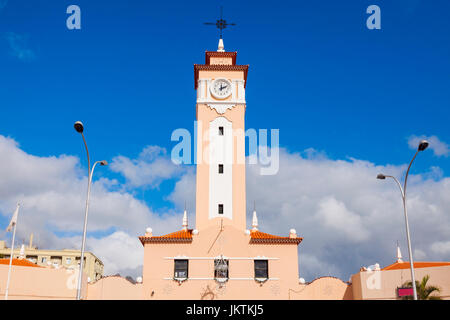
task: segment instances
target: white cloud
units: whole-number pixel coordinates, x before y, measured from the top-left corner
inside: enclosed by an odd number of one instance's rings
[[[256,201],[260,230],[280,235],[287,235],[290,228],[295,228],[304,239],[299,246],[300,276],[308,280],[324,275],[333,275],[345,280],[361,266],[367,266],[378,262],[382,267],[395,261],[397,239],[403,252],[407,252],[403,209],[399,191],[393,181],[375,179],[379,172],[401,177],[407,166],[381,166],[359,159],[333,160],[311,149],[296,154],[280,148],[280,171],[274,176],[261,176],[258,164],[247,166],[247,215],[249,227],[254,200]],[[164,149],[154,146],[145,148],[137,159],[120,158],[118,171],[128,178],[126,187],[147,185],[153,187],[165,179],[177,179],[173,191],[167,198],[179,210],[162,213],[136,198],[129,192],[113,190],[125,190],[118,181],[104,178],[95,179],[92,190],[89,217],[89,232],[102,232],[88,236],[87,247],[104,261],[106,274],[119,272],[123,275],[139,275],[143,249],[137,238],[150,225],[156,234],[164,234],[179,229],[181,222],[181,212],[186,200],[190,219],[190,226],[194,226],[195,206],[195,171],[193,167],[163,170],[142,180],[133,174],[138,166],[148,167],[160,162],[165,169],[168,159]],[[22,151],[14,140],[0,136],[0,213],[9,219],[18,200],[22,203],[18,227],[18,239],[26,239],[33,231],[38,245],[43,248],[79,248],[84,212],[86,185],[85,168],[81,168],[78,158],[65,155],[46,157],[37,157]],[[431,168],[430,172],[420,175],[411,175],[408,187],[408,208],[412,245],[416,259],[450,260],[449,238],[450,218],[447,211],[450,206],[450,178],[444,177],[440,168]],[[78,231],[78,236],[66,235]],[[5,237],[4,231],[0,231],[0,237]],[[131,165],[121,167],[124,162]]]
[[[34,232],[35,242],[40,248],[69,248],[80,249],[80,240],[64,234],[81,233],[83,226],[87,181],[85,169],[80,167],[79,158],[64,155],[47,157],[37,157],[24,152],[13,139],[0,136],[0,196],[0,212],[8,221],[17,202],[21,203],[17,232],[17,240],[24,241]],[[117,232],[98,240],[89,236],[87,246],[92,246],[94,253],[103,260],[107,259],[109,266],[105,266],[107,271],[131,267],[138,259],[132,257],[143,250],[136,237],[144,233],[146,226],[152,226],[156,235],[171,232],[181,224],[181,213],[167,212],[163,214],[153,211],[146,204],[127,192],[110,191],[109,187],[117,185],[118,181],[102,178],[94,181],[92,186],[89,213],[88,232],[108,233],[115,229]],[[112,258],[107,243],[117,245],[124,240],[128,249]],[[6,238],[5,232],[0,230],[0,237]],[[131,264],[124,264],[123,260],[128,260]],[[130,252],[130,258],[125,257]],[[134,250],[129,249],[133,245]]]
[[[419,249],[414,249],[413,257],[413,261],[420,261],[426,259],[427,255],[423,250]],[[405,258],[408,259],[410,258]]]
[[[367,266],[378,262],[382,267],[395,262],[396,252],[396,243],[398,239],[403,252],[407,252],[403,207],[399,190],[393,181],[376,179],[377,174],[381,172],[399,177],[405,172],[407,165],[393,166],[379,166],[370,162],[351,158],[347,161],[330,159],[323,155],[318,158],[307,156],[312,152],[291,153],[284,149],[280,149],[280,170],[276,176],[261,176],[257,165],[247,166],[247,212],[251,212],[255,200],[258,213],[260,230],[280,235],[287,235],[290,228],[295,228],[304,239],[299,246],[299,267],[301,276],[311,280],[317,276],[317,270],[330,270],[338,277],[345,280],[361,266]],[[431,250],[432,242],[448,240],[450,232],[450,217],[447,209],[450,205],[450,179],[442,176],[437,168],[431,168],[433,174],[411,175],[408,184],[408,212],[412,245],[415,253],[419,259],[442,260],[450,259],[450,252]],[[246,222],[251,225],[249,213]]]
[[[8,42],[10,49],[10,54],[15,57],[22,61],[28,62],[34,60],[36,56],[35,52],[28,47],[28,37],[24,35],[13,32],[5,32],[4,37]],[[6,4],[4,2],[4,7]],[[2,5],[0,2],[0,6]]]
[[[147,146],[139,155],[137,159],[133,159],[123,156],[116,156],[110,165],[111,170],[122,174],[126,179],[129,186],[133,188],[147,186],[154,188],[158,187],[162,181],[176,177],[183,172],[183,167],[174,164],[166,154],[166,149],[156,146]]]
[[[436,253],[439,254],[446,255],[450,255],[450,241],[443,241],[441,242],[436,242],[431,245],[431,250]]]
[[[343,235],[351,241],[360,241],[368,239],[370,234],[368,230],[363,225],[361,216],[349,210],[342,201],[338,201],[333,197],[327,197],[320,201],[318,205],[317,217],[318,217],[323,226],[328,227],[331,231],[335,231]]]
[[[448,157],[450,154],[450,146],[446,143],[442,141],[436,136],[427,136],[423,135],[419,136],[413,135],[408,138],[408,143],[410,148],[413,149],[417,150],[417,148],[421,140],[427,140],[429,143],[429,149],[433,150],[435,156],[443,156]]]
[[[143,264],[143,247],[137,237],[133,237],[122,231],[118,231],[100,239],[92,238],[88,238],[89,248],[94,253],[98,252],[101,253],[105,269],[104,270],[105,274],[114,274],[119,273],[123,270],[128,270],[133,269]],[[121,275],[125,276],[128,274],[123,274]]]

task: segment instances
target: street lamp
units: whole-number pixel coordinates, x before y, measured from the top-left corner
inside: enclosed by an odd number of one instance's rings
[[[98,161],[95,162],[91,170],[90,165],[90,160],[89,153],[86,141],[83,132],[84,128],[82,122],[78,121],[73,125],[76,131],[81,134],[84,142],[87,154],[88,164],[88,185],[86,202],[84,223],[82,243],[81,252],[79,274],[78,278],[77,293],[77,300],[80,300],[81,296],[82,273],[84,265],[84,257],[87,227],[88,211],[90,194],[90,190],[91,186],[93,173],[95,168],[97,164],[104,166],[108,164],[106,160]]]
[[[406,192],[407,180],[410,168],[414,160],[419,152],[423,151],[427,148],[429,144],[425,139],[420,142],[416,152],[409,165],[406,174],[403,188],[398,180],[393,176],[381,174],[377,174],[377,179],[383,180],[387,178],[392,178],[397,184],[401,192],[403,204],[405,220],[408,247],[409,257],[410,263],[411,275],[413,290],[414,300],[417,300],[417,293],[414,273],[414,269],[412,252],[410,238],[409,227],[407,213],[406,196]]]

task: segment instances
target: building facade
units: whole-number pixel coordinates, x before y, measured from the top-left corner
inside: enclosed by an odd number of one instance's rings
[[[259,231],[256,212],[253,213],[253,228],[246,228],[245,136],[246,88],[248,65],[236,65],[237,52],[225,52],[221,38],[218,51],[205,51],[205,64],[194,64],[195,88],[197,92],[196,111],[197,129],[196,224],[194,228],[189,228],[185,211],[181,230],[165,235],[154,236],[152,229],[148,228],[146,234],[139,238],[144,247],[143,286],[143,299],[288,299],[289,289],[297,290],[299,285],[298,268],[298,246],[302,240],[293,228],[287,236],[277,236]]]
[[[61,268],[61,267],[70,268],[79,267],[81,256],[81,250],[75,250],[66,249],[60,250],[52,250],[38,249],[32,246],[32,242],[27,246],[23,245],[19,248],[15,248],[13,258],[18,259],[25,259],[40,266],[46,267]],[[84,261],[84,271],[87,275],[89,281],[95,281],[102,278],[104,266],[102,261],[91,252],[85,252]],[[5,241],[0,241],[0,258],[6,259],[10,258],[11,249],[6,247]]]

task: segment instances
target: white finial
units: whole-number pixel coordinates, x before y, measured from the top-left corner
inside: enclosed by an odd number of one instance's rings
[[[290,229],[290,232],[289,237],[291,238],[295,238],[297,237],[297,233],[295,229]]]
[[[403,262],[401,253],[400,248],[397,242],[397,261],[398,263],[402,263]]]
[[[219,40],[218,48],[217,52],[225,52],[224,47],[223,39],[221,37]]]
[[[258,220],[256,212],[256,210],[253,211],[252,227],[254,227],[251,229],[255,231],[258,230]]]
[[[188,224],[187,212],[185,208],[183,216],[182,226],[184,230],[187,230]]]
[[[24,259],[25,257],[25,246],[26,245],[22,244],[19,254],[19,256],[20,254],[19,259]]]

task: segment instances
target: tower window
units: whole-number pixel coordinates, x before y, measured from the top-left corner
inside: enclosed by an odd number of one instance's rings
[[[219,128],[219,135],[223,136],[224,134],[224,128],[225,127],[221,126]]]
[[[188,278],[188,260],[181,259],[178,259],[174,260],[174,278]]]
[[[219,174],[223,174],[224,170],[224,165],[223,164],[219,164],[218,167],[218,172]]]
[[[268,260],[254,260],[255,276],[255,278],[259,278],[266,279],[268,278]]]
[[[218,207],[218,214],[223,214],[224,205],[223,204],[219,204]]]

